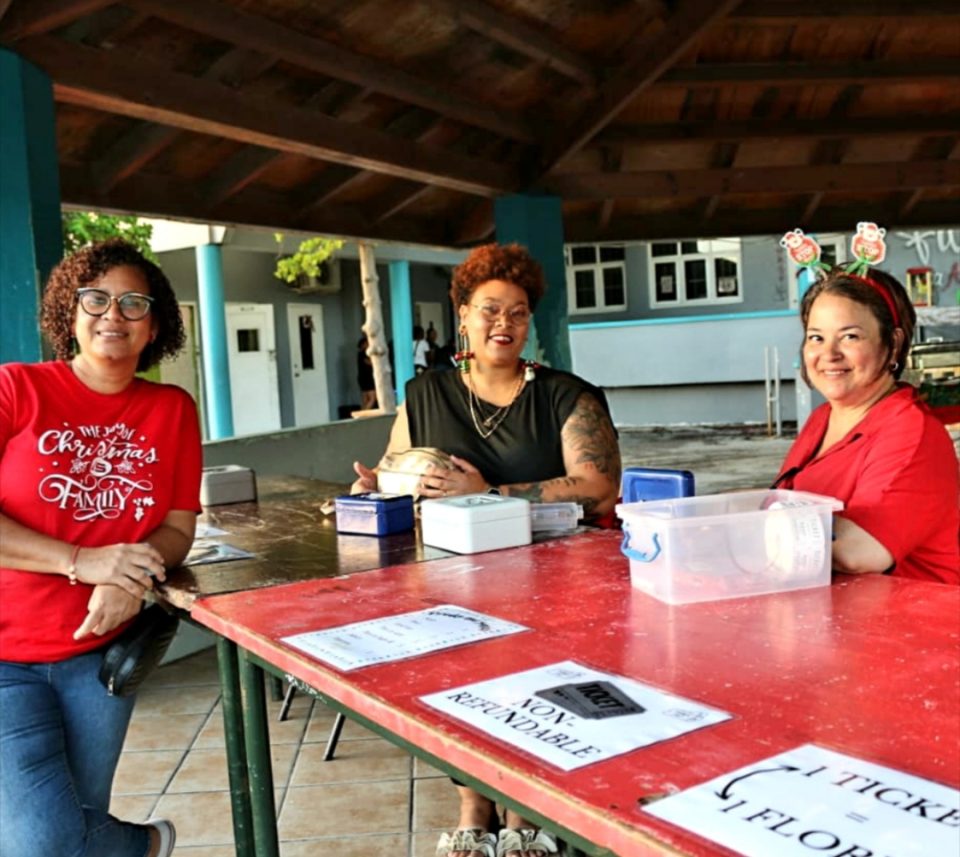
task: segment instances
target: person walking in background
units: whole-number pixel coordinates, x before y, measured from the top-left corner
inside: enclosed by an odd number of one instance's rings
[[[43,296],[41,326],[57,358],[49,363],[0,365],[0,637],[0,851],[4,857],[87,855],[98,857],[169,857],[174,847],[175,829],[167,819],[133,825],[109,815],[112,783],[135,698],[110,696],[98,678],[105,646],[129,625],[142,608],[144,595],[188,554],[200,505],[201,447],[196,406],[181,388],[135,377],[183,348],[184,332],[176,299],[166,276],[127,242],[117,239],[83,248],[54,268]]]
[[[414,370],[416,375],[422,374],[429,366],[428,356],[429,350],[429,345],[425,337],[424,329],[419,325],[413,326],[413,342]]]

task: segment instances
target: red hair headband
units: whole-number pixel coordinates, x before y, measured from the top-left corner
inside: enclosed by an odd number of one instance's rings
[[[900,327],[900,319],[895,302],[892,297],[887,288],[878,282],[870,278],[856,274],[849,274],[850,279],[867,285],[880,295],[886,304],[891,314],[894,323],[894,327]]]

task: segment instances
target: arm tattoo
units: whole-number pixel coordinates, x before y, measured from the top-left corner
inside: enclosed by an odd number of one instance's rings
[[[578,400],[572,413],[564,425],[562,435],[565,458],[600,475],[603,487],[599,490],[595,484],[588,484],[584,475],[568,475],[540,482],[505,485],[508,496],[522,497],[532,502],[557,501],[573,502],[581,505],[587,518],[595,517],[606,496],[607,500],[616,496],[620,479],[620,457],[615,432],[608,416],[594,396],[584,393]]]
[[[610,419],[595,397],[589,394],[582,394],[578,400],[574,410],[564,426],[562,434],[564,442],[575,452],[577,464],[590,464],[600,473],[619,483],[620,475],[620,456],[616,436]]]

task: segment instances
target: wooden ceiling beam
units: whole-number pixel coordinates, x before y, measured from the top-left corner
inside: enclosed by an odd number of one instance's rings
[[[429,186],[411,182],[398,182],[385,193],[379,197],[371,204],[364,207],[364,212],[367,218],[374,224],[378,224],[394,216],[427,194],[433,189]]]
[[[31,0],[18,0],[18,2],[9,4],[0,22],[0,41],[12,43],[29,36],[49,32],[64,26],[113,4],[117,0]]]
[[[477,0],[430,0],[444,8],[463,25],[488,38],[591,88],[596,88],[598,81],[597,72],[587,60],[565,46],[558,40],[547,35],[543,29],[530,25],[515,17],[502,13],[493,7]]]
[[[674,13],[666,22],[664,29],[652,36],[646,36],[628,51],[635,58],[626,64],[601,87],[592,105],[572,124],[570,133],[548,152],[547,164],[550,168],[578,151],[642,91],[656,81],[699,39],[702,34],[736,7],[740,0],[679,0]]]
[[[141,168],[171,143],[176,136],[180,133],[179,129],[142,121],[127,133],[118,137],[115,141],[91,167],[92,178],[101,191],[106,192]]]
[[[956,18],[958,9],[955,0],[839,0],[806,0],[802,3],[785,3],[774,0],[745,0],[730,16],[732,22],[762,25],[791,25],[808,23],[813,19],[826,19],[832,21],[839,19],[855,19],[888,23],[892,20],[912,21],[931,19]]]
[[[139,123],[132,131],[119,138],[115,143],[93,166],[94,177],[103,191],[109,191],[113,186],[141,168],[166,147],[181,133],[179,129],[148,123]],[[209,80],[216,80],[231,86],[244,79],[244,74],[253,70],[251,64],[261,69],[267,65],[268,58],[240,49],[233,49],[228,51],[204,72],[203,77]],[[212,194],[221,194],[225,186],[242,180],[236,173],[235,164],[226,185],[223,179],[214,178],[210,190]],[[271,158],[277,158],[277,152],[271,152]],[[258,161],[257,167],[259,175],[261,165]]]
[[[700,223],[695,210],[671,213],[660,212],[643,216],[617,217],[603,235],[597,232],[595,219],[591,217],[567,220],[565,224],[565,240],[569,242],[632,241],[782,234],[786,230],[799,226],[812,230],[849,232],[866,214],[861,204],[856,206],[819,208],[815,222],[805,224],[801,219],[801,209],[794,205],[755,210],[736,207],[720,209],[709,224]],[[899,227],[955,225],[957,204],[952,201],[920,202],[902,221],[897,219],[897,205],[877,204],[870,207],[869,217],[879,223],[895,224]]]
[[[177,73],[144,58],[132,65],[121,55],[68,44],[54,37],[40,36],[19,43],[18,50],[50,74],[58,101],[155,122],[195,132],[446,187],[468,193],[490,196],[517,190],[522,184],[518,171],[510,167],[455,154],[369,128],[348,124],[294,105],[279,108],[275,99],[242,95],[220,84]]]
[[[371,171],[340,167],[330,167],[296,194],[298,217],[310,217],[310,211],[325,205],[340,192],[371,175]],[[412,108],[402,112],[386,124],[386,130],[401,137],[426,143],[439,142],[444,122],[439,119],[416,108]]]
[[[960,132],[960,113],[929,116],[896,116],[888,118],[839,118],[816,120],[776,119],[718,122],[682,122],[666,124],[615,124],[605,129],[592,141],[598,145],[621,144],[696,142],[741,142],[766,139],[820,139],[833,138],[954,136]]]
[[[960,187],[960,161],[927,160],[905,162],[810,165],[787,167],[761,167],[721,169],[663,170],[610,174],[604,172],[556,174],[542,181],[543,188],[569,200],[590,199],[666,197],[776,193],[807,193],[811,192],[905,190],[923,187]]]
[[[286,62],[337,79],[341,79],[454,119],[526,142],[536,142],[537,136],[532,123],[507,111],[472,102],[462,94],[451,91],[378,61],[346,50],[332,43],[306,35],[265,18],[213,0],[192,0],[188,3],[173,3],[166,0],[125,0],[129,5],[182,27],[269,55],[282,56]]]
[[[400,218],[373,231],[354,206],[331,206],[316,212],[308,221],[298,220],[286,198],[279,194],[258,189],[242,196],[238,195],[212,207],[205,198],[202,186],[173,182],[166,176],[141,172],[109,193],[103,193],[94,186],[87,171],[81,166],[62,166],[60,178],[62,200],[66,205],[117,213],[131,213],[195,221],[212,220],[229,225],[246,225],[284,230],[305,230],[329,235],[368,239],[373,238],[413,243],[439,245],[444,243],[443,224],[435,226],[406,218]]]
[[[218,204],[247,187],[268,169],[279,158],[276,151],[259,147],[245,146],[224,162],[222,166],[204,182],[204,197],[211,206]]]
[[[819,84],[863,84],[936,83],[957,84],[960,80],[957,58],[917,58],[910,60],[855,60],[838,62],[703,63],[691,66],[675,67],[664,72],[656,81],[657,85],[716,88],[738,84],[755,84],[767,86],[799,86]]]

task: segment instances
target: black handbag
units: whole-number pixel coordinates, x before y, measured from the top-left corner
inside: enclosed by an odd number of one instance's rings
[[[126,697],[134,694],[141,684],[162,658],[175,635],[179,622],[179,617],[158,604],[152,604],[144,609],[134,620],[131,625],[107,646],[99,672],[99,679],[110,695]]]

